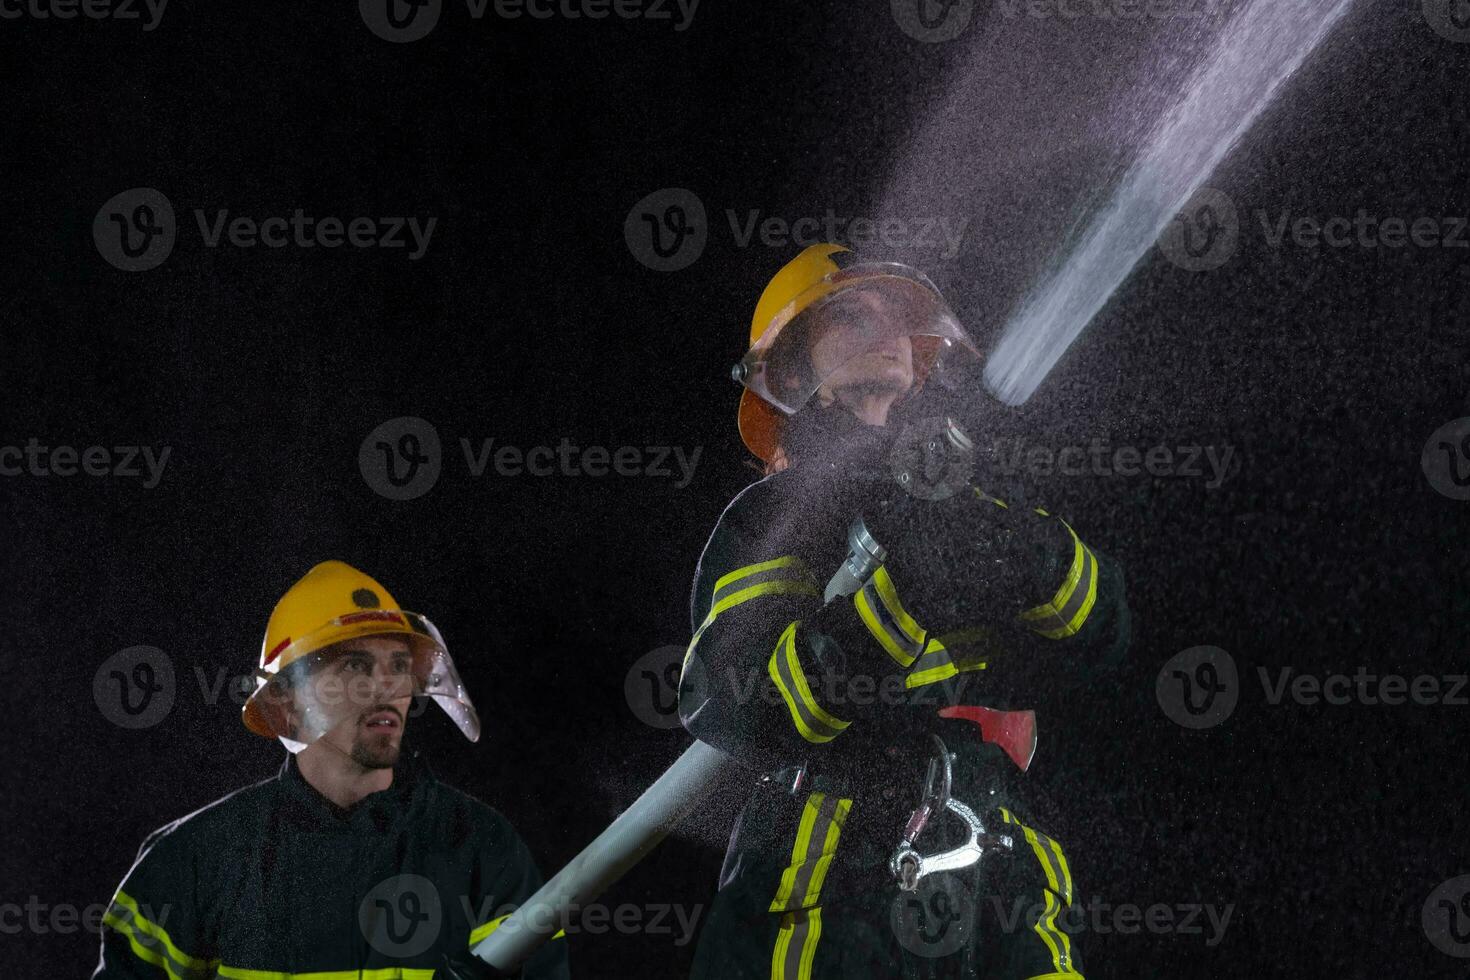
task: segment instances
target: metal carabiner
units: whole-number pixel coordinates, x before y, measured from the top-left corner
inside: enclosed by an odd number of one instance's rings
[[[931,735],[937,751],[928,764],[922,800],[910,817],[901,842],[891,857],[890,868],[903,891],[914,892],[924,877],[939,872],[962,870],[979,863],[987,848],[1013,849],[1014,841],[1009,834],[989,834],[980,819],[970,807],[951,797],[953,756],[938,735]],[[956,815],[966,827],[966,840],[956,847],[933,855],[921,855],[914,845],[933,817],[945,810]]]

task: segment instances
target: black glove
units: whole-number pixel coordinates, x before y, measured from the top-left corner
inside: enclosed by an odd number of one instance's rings
[[[520,975],[519,969],[513,973],[503,973],[476,956],[468,948],[445,955],[441,964],[435,974],[436,978],[445,978],[445,980],[501,980]]]
[[[882,509],[866,516],[871,534],[888,550],[887,569],[905,609],[934,636],[954,630],[1008,624],[1019,612],[1045,601],[1061,582],[1072,558],[1071,536],[1061,524],[1020,506],[1003,507],[969,487],[947,498],[933,501],[901,494]]]

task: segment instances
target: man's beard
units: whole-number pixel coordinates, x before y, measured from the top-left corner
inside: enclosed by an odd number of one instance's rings
[[[352,743],[350,755],[354,762],[366,769],[386,769],[393,768],[398,760],[400,752],[400,744],[390,740],[378,741],[377,737],[366,737],[358,736]]]

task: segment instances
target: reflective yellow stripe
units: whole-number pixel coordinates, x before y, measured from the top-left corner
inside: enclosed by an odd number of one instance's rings
[[[853,595],[853,601],[860,617],[869,632],[899,665],[908,668],[922,651],[927,633],[903,607],[885,566],[879,566],[869,583]]]
[[[1047,879],[1046,905],[1044,913],[1033,927],[1051,952],[1058,975],[1071,976],[1072,958],[1069,939],[1064,931],[1057,928],[1056,918],[1064,904],[1068,906],[1072,904],[1073,887],[1069,867],[1059,844],[1054,840],[1022,824],[1005,808],[999,808],[1003,821],[1018,826],[1030,845]]]
[[[988,669],[988,661],[978,659],[971,650],[968,655],[962,648],[973,645],[978,641],[986,641],[986,651],[994,650],[994,635],[991,630],[981,627],[973,629],[955,631],[929,641],[922,656],[915,662],[913,670],[905,677],[905,688],[911,690],[946,680],[961,673]]]
[[[978,498],[996,505],[1004,509],[1008,509],[1007,503],[1000,499],[992,496],[984,492],[977,487],[973,489]]]
[[[770,908],[771,912],[786,909],[789,903],[797,872],[807,860],[812,832],[825,797],[823,793],[813,793],[808,796],[798,827],[798,831],[794,842],[790,864],[783,873],[776,895]]]
[[[718,614],[752,599],[767,595],[780,594],[818,595],[816,587],[806,580],[778,579],[761,583],[733,593],[715,603],[706,621],[713,620]]]
[[[821,793],[812,793],[807,798],[794,842],[790,864],[782,873],[777,892],[768,910],[773,912],[786,911],[817,905],[828,870],[835,856],[842,831],[853,801],[848,798],[833,798]]]
[[[217,966],[217,961],[207,961],[182,952],[161,925],[152,921],[140,912],[136,900],[119,889],[103,919],[104,923],[126,938],[134,954],[151,965],[161,968],[174,980],[190,980],[197,975],[207,975]]]
[[[1074,559],[1068,575],[1051,601],[1023,612],[1020,617],[1031,630],[1047,638],[1059,639],[1074,635],[1079,632],[1095,604],[1098,575],[1096,557],[1080,540],[1071,527],[1062,521],[1074,543]]]
[[[771,972],[772,980],[810,980],[815,953],[821,934],[821,908],[812,908],[807,910],[786,913],[782,917],[772,957]]]
[[[1063,973],[1057,973],[1053,972],[1026,978],[1026,980],[1085,980],[1082,974],[1073,972]]]
[[[838,719],[820,706],[811,692],[797,655],[795,638],[799,622],[794,622],[785,629],[768,662],[768,674],[775,683],[785,702],[798,731],[806,741],[818,744],[830,741],[848,727],[851,722]]]
[[[225,966],[220,966],[217,976],[234,980],[433,980],[435,968],[402,968],[398,967],[363,970],[331,971],[304,973],[290,973],[254,970]]]
[[[471,932],[468,942],[469,947],[473,947],[498,929],[503,922],[513,913],[508,913],[491,920],[477,927]],[[564,938],[566,934],[564,930],[559,930],[551,939]]]
[[[880,565],[874,574],[873,580],[880,597],[899,628],[912,643],[922,644],[925,637],[925,631],[907,612],[900,603],[897,593],[885,566]]]
[[[728,585],[738,580],[763,572],[783,568],[796,568],[805,573],[807,567],[801,559],[795,556],[785,556],[763,562],[739,568],[717,579],[713,591],[718,592]]]
[[[819,900],[821,888],[824,883],[826,874],[836,854],[839,839],[853,802],[851,798],[842,798],[838,803],[832,819],[828,826],[823,846],[823,854],[817,861],[812,874],[811,881],[803,898],[803,904],[814,906]]]
[[[931,640],[918,663],[918,668],[905,678],[905,688],[911,689],[942,681],[954,676],[959,672],[943,644],[936,640]]]
[[[682,662],[680,678],[682,683],[683,674],[702,635],[721,613],[750,600],[771,595],[793,595],[816,596],[819,592],[804,561],[794,556],[786,556],[740,568],[723,576],[716,581],[711,609],[691,639]],[[753,583],[746,588],[721,594],[728,586],[749,578],[760,577],[766,573],[785,569],[791,571],[788,577],[766,577],[758,583]]]

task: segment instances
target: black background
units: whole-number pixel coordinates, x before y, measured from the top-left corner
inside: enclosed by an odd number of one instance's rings
[[[0,444],[171,446],[161,485],[81,476],[0,478],[6,743],[1,901],[106,902],[149,830],[276,770],[282,750],[244,731],[228,698],[209,704],[194,674],[250,670],[271,604],[310,564],[334,556],[364,568],[442,627],[487,725],[471,747],[435,712],[410,727],[442,777],[506,812],[548,872],[559,866],[680,753],[687,736],[641,725],[622,694],[629,665],[655,647],[688,642],[688,588],[700,548],[726,501],[753,477],[735,431],[729,365],[742,351],[754,298],[795,246],[736,245],[723,214],[878,214],[884,189],[935,114],[982,133],[986,110],[1033,124],[946,159],[933,187],[968,186],[973,232],[954,261],[926,261],[982,338],[1025,287],[1034,252],[1084,192],[1090,166],[1119,152],[1102,127],[1027,112],[1027,97],[1064,109],[1069,91],[1122,100],[1169,38],[1152,36],[1129,71],[1111,72],[1093,23],[1008,23],[983,3],[961,40],[925,45],[898,31],[885,3],[743,4],[704,0],[687,32],[666,21],[472,20],[453,3],[428,39],[396,46],[371,35],[350,5],[174,3],[153,33],[123,22],[4,20],[4,376]],[[1466,46],[1436,35],[1415,3],[1360,2],[1216,177],[1256,231],[1222,270],[1186,273],[1152,251],[1035,397],[1031,413],[1042,444],[1234,445],[1240,470],[1218,490],[1184,477],[1039,478],[1038,496],[1126,566],[1137,634],[1124,687],[1044,718],[1033,793],[1070,855],[1080,893],[1110,903],[1235,905],[1223,943],[1198,935],[1086,935],[1089,976],[1458,976],[1465,970],[1424,938],[1420,906],[1440,882],[1470,871],[1463,815],[1467,707],[1268,705],[1255,668],[1445,675],[1465,671],[1465,505],[1434,492],[1418,463],[1430,432],[1470,410],[1464,250],[1265,248],[1254,214],[1466,215]],[[437,216],[428,254],[411,263],[401,250],[203,248],[192,209],[265,217],[299,207],[315,215]],[[517,444],[701,448],[695,479],[469,476],[459,438]],[[708,904],[739,788],[733,785],[607,896],[607,902]],[[1180,729],[1158,709],[1153,680],[1167,658],[1198,643],[1226,648],[1240,666],[1244,692],[1231,720],[1203,733]],[[179,213],[180,242],[161,269],[129,275],[102,261],[91,236],[101,202],[138,185],[162,189]],[[689,269],[661,274],[638,263],[623,240],[624,217],[641,197],[670,185],[694,189],[710,211],[710,245]],[[396,503],[374,493],[358,470],[358,445],[380,422],[412,414],[434,423],[445,446],[444,475],[425,497]],[[167,652],[179,679],[174,710],[155,728],[129,732],[108,724],[92,698],[93,673],[115,651],[142,643]],[[693,954],[664,935],[573,936],[576,975],[680,977]],[[24,932],[0,940],[9,976],[85,975],[95,960],[95,935]],[[993,69],[1007,108],[946,103],[947,84],[970,58],[1023,31],[1052,33]],[[904,191],[912,214],[936,214],[920,181]]]

